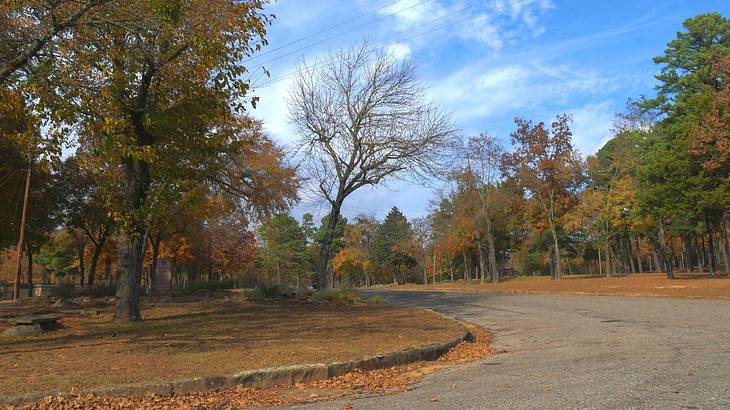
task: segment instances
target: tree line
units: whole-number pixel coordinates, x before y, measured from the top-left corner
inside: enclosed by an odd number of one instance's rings
[[[316,287],[433,281],[458,278],[500,281],[505,275],[587,273],[607,275],[655,270],[672,277],[677,269],[716,271],[728,268],[730,217],[728,210],[730,21],[715,12],[691,18],[655,62],[661,66],[655,98],[637,97],[617,116],[611,141],[586,159],[573,148],[570,114],[558,115],[550,124],[517,117],[508,145],[487,133],[462,139],[448,113],[427,99],[413,60],[400,60],[366,41],[337,51],[317,61],[302,61],[289,95],[289,117],[299,141],[290,151],[276,144],[250,114],[257,101],[250,93],[247,60],[266,44],[266,28],[274,19],[264,11],[267,1],[191,0],[119,1],[110,0],[4,2],[0,7],[0,131],[1,186],[7,199],[0,204],[3,225],[0,241],[5,256],[23,251],[27,283],[34,283],[34,264],[41,265],[40,280],[93,286],[101,281],[116,287],[115,320],[140,321],[139,294],[154,287],[155,266],[160,257],[174,258],[180,288],[196,281],[234,278],[247,287],[259,283]],[[342,214],[342,206],[355,191],[397,179],[416,182],[446,181],[426,216],[409,220],[395,207],[382,222],[364,214],[349,222]],[[319,197],[329,210],[317,225],[310,214],[298,221],[289,214],[303,190]],[[13,249],[20,226],[20,199],[26,174],[31,176],[26,238],[21,249]],[[73,156],[61,155],[68,145],[76,148]]]

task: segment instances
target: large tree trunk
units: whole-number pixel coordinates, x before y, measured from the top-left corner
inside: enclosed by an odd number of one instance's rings
[[[327,278],[328,266],[332,250],[332,244],[336,230],[336,225],[340,215],[340,209],[342,201],[338,200],[332,205],[327,223],[325,234],[320,243],[320,254],[318,268],[315,275],[314,287],[319,290],[325,289],[327,285]]]
[[[141,275],[142,265],[141,257],[144,245],[141,236],[136,236],[120,234],[118,238],[118,266],[116,301],[114,316],[115,321],[133,322],[142,320],[139,307],[139,283]]]
[[[144,249],[146,244],[143,238],[144,227],[142,225],[140,216],[134,215],[142,206],[151,182],[149,167],[145,161],[128,158],[124,162],[125,180],[127,187],[124,198],[124,206],[127,211],[134,216],[131,225],[121,229],[118,238],[118,266],[116,300],[114,316],[114,321],[142,321],[139,305],[139,288],[142,271]]]

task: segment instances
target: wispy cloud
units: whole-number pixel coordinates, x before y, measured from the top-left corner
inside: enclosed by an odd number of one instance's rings
[[[432,98],[452,108],[457,119],[462,122],[478,119],[487,119],[507,114],[520,112],[537,107],[569,106],[572,100],[596,94],[609,92],[620,85],[620,78],[607,78],[592,70],[581,69],[566,65],[533,64],[512,64],[495,67],[490,67],[485,64],[473,65],[451,75],[435,85],[432,91]]]

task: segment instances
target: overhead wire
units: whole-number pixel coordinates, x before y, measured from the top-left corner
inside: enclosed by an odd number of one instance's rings
[[[275,57],[253,66],[249,71],[256,71],[256,73],[250,76],[248,80],[250,84],[257,81],[264,75],[269,73],[265,68],[268,63],[279,60],[286,57],[300,52],[362,28],[372,24],[372,21],[346,30],[320,40],[316,42]],[[379,11],[395,4],[400,1],[394,1],[376,9],[370,11],[359,16],[337,24],[326,29],[316,32],[263,53],[257,55],[247,61],[251,61],[264,55],[280,50],[309,38],[315,37],[319,34],[326,32]],[[379,21],[414,8],[421,5],[430,0],[426,0],[417,2],[407,7],[381,16],[373,21]]]
[[[256,60],[261,57],[272,53],[311,38],[315,37],[320,34],[330,31],[336,28],[360,19],[396,4],[402,0],[396,0],[364,13],[324,29],[315,32],[277,47],[258,54],[248,59],[248,61]]]
[[[316,42],[275,57],[257,65],[254,68],[264,67],[266,64],[297,53],[328,41],[370,25],[372,23],[368,23],[347,29],[332,36],[320,40]],[[391,16],[398,14],[416,7],[424,3],[421,1],[392,13],[384,15],[374,21],[378,21]]]
[[[475,18],[478,16],[468,16],[468,17],[445,24],[412,36],[401,36],[394,41],[404,41],[416,38],[438,31],[456,24],[461,23]],[[256,89],[264,88],[274,84],[291,78],[302,72],[303,68],[299,68],[272,79],[263,82],[257,85],[252,85],[251,88]],[[454,15],[464,10],[465,8],[460,9],[437,18],[410,29],[402,31],[401,34],[405,34],[410,31],[426,26],[438,21]],[[308,68],[308,69],[315,70],[324,66],[325,66],[341,55],[336,55],[332,57],[321,61]]]

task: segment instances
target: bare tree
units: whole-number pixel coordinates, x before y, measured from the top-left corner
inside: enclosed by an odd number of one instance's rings
[[[412,60],[397,61],[390,55],[363,42],[338,53],[330,52],[328,58],[316,65],[302,64],[290,94],[290,120],[300,136],[299,152],[303,155],[303,166],[317,195],[326,200],[330,206],[328,229],[321,243],[319,264],[316,275],[315,286],[320,289],[326,286],[326,271],[336,224],[344,199],[363,186],[373,186],[394,178],[412,177],[422,181],[446,168],[448,155],[455,139],[456,130],[447,113],[425,100],[424,88],[416,74],[416,66]]]
[[[477,188],[481,207],[480,214],[483,218],[488,249],[489,270],[491,278],[494,283],[499,282],[499,271],[496,259],[496,248],[493,227],[493,194],[496,185],[499,181],[500,165],[504,152],[498,141],[488,134],[483,133],[478,136],[470,137],[468,142],[466,154],[473,172],[477,178],[479,186]],[[483,258],[480,258],[481,268],[484,269]],[[481,256],[481,240],[479,240],[479,250]]]

